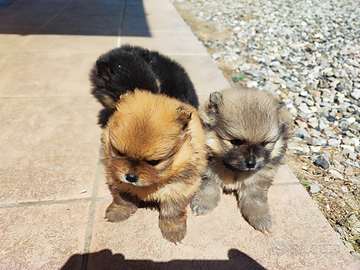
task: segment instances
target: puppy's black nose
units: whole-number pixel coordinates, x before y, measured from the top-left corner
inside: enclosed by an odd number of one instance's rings
[[[133,183],[137,181],[138,180],[138,176],[131,173],[127,174],[126,173],[125,177],[127,181]]]
[[[254,168],[256,163],[255,160],[254,156],[253,158],[252,156],[246,163],[248,168],[251,169],[249,168]]]

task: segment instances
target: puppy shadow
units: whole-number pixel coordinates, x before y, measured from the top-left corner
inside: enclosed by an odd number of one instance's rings
[[[230,249],[228,252],[228,260],[173,260],[166,262],[155,262],[151,260],[126,260],[123,254],[113,254],[110,250],[106,249],[98,252],[86,254],[76,254],[71,257],[61,269],[62,270],[72,270],[77,269],[86,270],[102,270],[129,269],[165,270],[169,269],[174,270],[208,269],[224,270],[228,270],[232,269],[237,270],[266,270],[266,269],[246,254],[236,249]]]

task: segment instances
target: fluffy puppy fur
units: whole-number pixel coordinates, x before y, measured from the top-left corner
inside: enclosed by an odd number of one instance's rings
[[[199,215],[209,213],[216,207],[221,196],[222,190],[236,192],[238,205],[243,216],[254,228],[263,232],[268,231],[272,223],[272,219],[267,202],[267,192],[279,165],[285,163],[285,154],[289,132],[289,118],[287,113],[280,103],[271,95],[265,92],[254,89],[244,88],[240,89],[231,89],[220,92],[214,92],[199,113],[205,127],[207,135],[207,143],[210,155],[209,164],[202,178],[202,186],[192,200],[191,205],[192,211]]]
[[[197,110],[191,106],[169,97],[144,91],[135,90],[134,93],[129,92],[121,96],[114,113],[110,118],[107,125],[103,130],[102,143],[103,164],[107,174],[107,182],[113,197],[113,201],[107,209],[105,217],[111,222],[123,221],[136,212],[140,202],[156,202],[159,206],[159,226],[164,238],[174,243],[180,242],[186,236],[186,208],[201,183],[201,177],[207,165],[205,144],[206,138]]]
[[[178,99],[183,102],[190,104],[198,110],[199,102],[194,87],[184,68],[174,61],[167,57],[155,51],[150,51],[144,48],[137,46],[124,45],[119,48],[114,49],[100,56],[96,62],[90,73],[90,81],[92,85],[91,92],[106,109],[99,117],[99,123],[104,125],[110,116],[116,109],[115,105],[121,95],[136,88],[150,91],[154,93],[161,93]]]

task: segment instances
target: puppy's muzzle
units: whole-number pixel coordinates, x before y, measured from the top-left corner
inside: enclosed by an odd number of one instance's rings
[[[129,183],[133,183],[137,182],[139,178],[138,177],[138,176],[132,173],[129,173],[125,175],[126,182],[127,180]]]

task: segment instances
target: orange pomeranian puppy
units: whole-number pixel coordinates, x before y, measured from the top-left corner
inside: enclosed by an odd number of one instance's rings
[[[106,210],[106,218],[111,222],[123,221],[136,212],[140,201],[159,203],[159,226],[164,238],[174,243],[180,242],[186,236],[186,208],[201,183],[201,176],[206,167],[205,134],[196,109],[190,105],[166,96],[136,89],[133,93],[129,92],[120,97],[115,110],[103,132],[102,140],[103,144],[102,150],[103,160],[107,175],[107,182],[113,197],[113,201]]]

